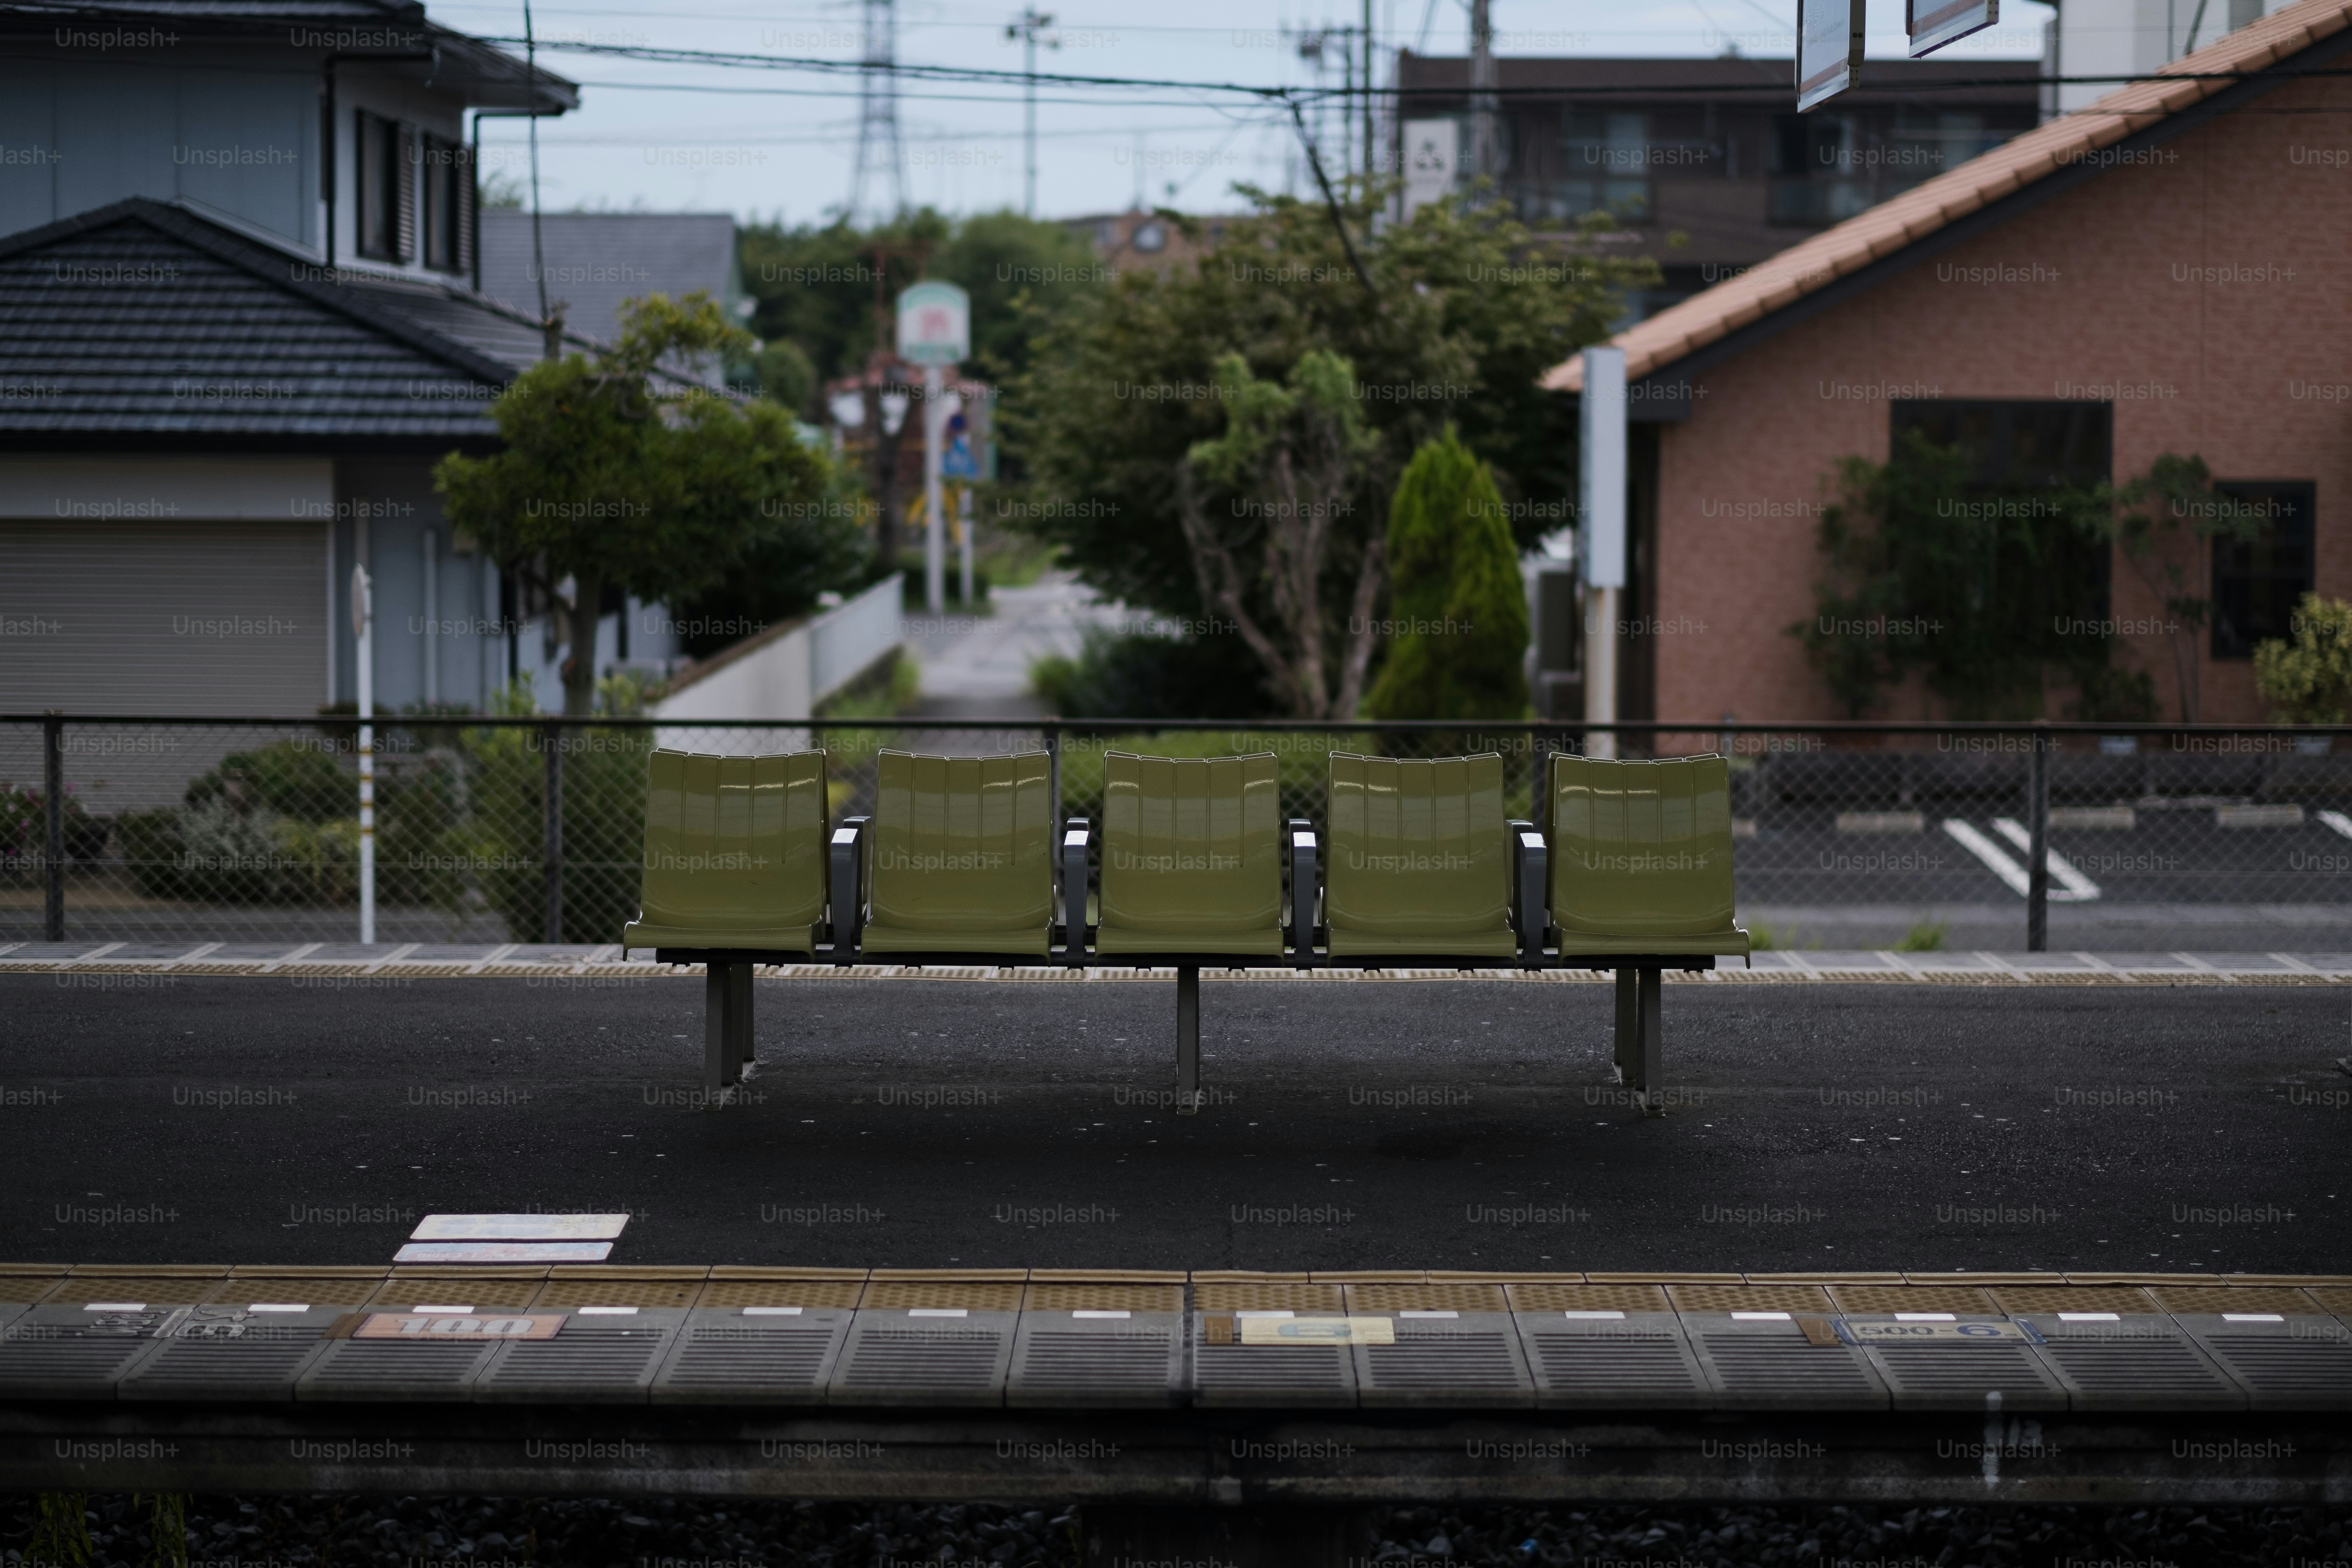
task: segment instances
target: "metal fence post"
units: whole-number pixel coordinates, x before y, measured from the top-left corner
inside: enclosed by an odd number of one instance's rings
[[[43,719],[44,780],[44,868],[45,899],[44,940],[53,942],[64,942],[64,858],[63,801],[64,788],[62,758],[63,727],[62,710],[48,710]]]
[[[2029,859],[2027,952],[2047,952],[2049,778],[2049,738],[2037,732],[2032,737],[2029,779]]]
[[[541,731],[544,753],[542,848],[544,899],[544,941],[551,945],[563,942],[562,805],[562,724],[550,721]]]

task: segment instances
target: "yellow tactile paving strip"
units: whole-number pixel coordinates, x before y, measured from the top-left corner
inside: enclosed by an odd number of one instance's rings
[[[1997,1287],[1992,1293],[2000,1310],[2008,1314],[2051,1313],[2063,1311],[2108,1311],[2128,1314],[2155,1314],[2161,1310],[2143,1289],[2122,1286]]]
[[[1556,1283],[1526,1282],[1506,1285],[1507,1300],[1513,1310],[1525,1312],[1585,1311],[1663,1312],[1672,1310],[1664,1287],[1655,1284],[1559,1282]]]
[[[205,1300],[207,1304],[251,1304],[255,1302],[300,1303],[317,1306],[359,1306],[367,1302],[384,1280],[380,1269],[361,1277],[263,1274],[241,1270],[215,1287]]]
[[[1183,1309],[1183,1289],[1181,1284],[1041,1282],[1032,1279],[1023,1299],[1023,1311],[1090,1310],[1121,1310],[1134,1312],[1181,1312]]]
[[[1415,1284],[1412,1283],[1350,1283],[1344,1287],[1345,1307],[1349,1313],[1374,1313],[1415,1310],[1441,1310],[1497,1312],[1508,1310],[1504,1287],[1500,1284],[1459,1282]]]
[[[386,1281],[366,1303],[367,1307],[406,1310],[420,1305],[520,1310],[528,1307],[545,1284],[542,1278],[431,1277],[394,1278]]]
[[[1831,1299],[1842,1313],[1869,1315],[1919,1311],[1997,1315],[1999,1310],[1987,1290],[1970,1287],[1855,1284],[1829,1286]]]
[[[1825,1289],[1818,1285],[1718,1286],[1717,1285],[1669,1285],[1667,1294],[1679,1312],[1778,1311],[1827,1313],[1833,1310]]]
[[[1336,1314],[1344,1311],[1342,1287],[1332,1283],[1318,1284],[1304,1280],[1212,1280],[1202,1284],[1197,1275],[1193,1289],[1195,1308],[1205,1312],[1259,1310],[1286,1310],[1309,1313]]]
[[[1025,1285],[1010,1281],[997,1282],[903,1279],[884,1279],[878,1273],[867,1284],[858,1304],[861,1309],[955,1309],[1012,1312],[1020,1309]]]

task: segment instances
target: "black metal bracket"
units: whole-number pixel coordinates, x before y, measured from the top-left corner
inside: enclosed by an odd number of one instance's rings
[[[845,818],[834,829],[829,842],[830,955],[836,967],[848,967],[857,963],[865,900],[863,883],[865,840],[869,819],[861,816]]]

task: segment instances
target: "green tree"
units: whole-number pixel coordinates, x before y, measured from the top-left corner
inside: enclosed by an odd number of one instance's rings
[[[999,510],[1057,546],[1084,580],[1106,595],[1180,621],[1235,619],[1211,603],[1221,575],[1198,571],[1177,477],[1198,444],[1225,435],[1227,389],[1251,384],[1286,388],[1308,353],[1335,356],[1350,365],[1368,447],[1352,466],[1318,578],[1326,671],[1348,669],[1347,626],[1377,607],[1358,608],[1362,561],[1383,543],[1390,493],[1408,456],[1453,424],[1464,446],[1489,463],[1506,502],[1573,497],[1573,406],[1539,387],[1542,373],[1605,334],[1622,309],[1622,289],[1655,277],[1648,263],[1601,258],[1593,252],[1608,219],[1596,216],[1570,246],[1544,244],[1498,209],[1440,202],[1372,233],[1385,187],[1352,190],[1339,205],[1364,271],[1359,276],[1325,206],[1249,190],[1253,214],[1225,221],[1220,244],[1193,266],[1123,273],[1106,289],[1078,298],[1035,343],[1027,372],[1009,382],[1001,409],[1008,446],[1029,475],[1025,495],[1005,498]],[[1264,543],[1234,532],[1243,597],[1258,625],[1283,625]],[[1538,507],[1513,506],[1521,544],[1547,530]],[[1247,365],[1249,384],[1219,371],[1219,361],[1237,353]],[[1171,217],[1195,241],[1205,238],[1197,224]],[[1195,497],[1212,513],[1216,497]]]
[[[1181,521],[1202,602],[1228,622],[1260,660],[1268,682],[1296,718],[1351,717],[1360,696],[1374,641],[1370,618],[1381,585],[1384,543],[1378,537],[1362,542],[1337,567],[1354,580],[1348,626],[1328,627],[1322,584],[1333,563],[1334,525],[1351,508],[1360,469],[1376,445],[1358,408],[1353,367],[1341,356],[1311,349],[1292,368],[1286,385],[1256,378],[1238,353],[1218,360],[1216,386],[1229,420],[1222,435],[1195,443],[1176,470]],[[1253,605],[1252,578],[1264,584],[1264,608]],[[1328,661],[1334,646],[1341,649],[1335,685]]]
[[[1979,484],[1971,454],[1906,429],[1886,464],[1850,456],[1836,466],[1817,535],[1825,571],[1815,585],[1815,616],[1788,627],[1849,716],[1863,717],[1914,673],[1959,718],[2016,718],[2040,715],[2046,675],[2055,667],[2076,687],[2076,717],[2120,721],[2153,717],[2153,687],[2146,674],[2115,668],[2116,643],[2098,597],[2096,563],[2105,551],[2102,491]]]
[[[1386,550],[1392,584],[1390,606],[1395,638],[1365,708],[1373,718],[1518,720],[1528,707],[1525,667],[1529,627],[1518,557],[1501,500],[1486,468],[1450,429],[1417,451],[1399,481],[1391,508]]]
[[[2266,640],[2257,645],[2252,658],[2258,691],[2273,709],[2278,722],[2341,724],[2352,707],[2352,602],[2326,599],[2315,593],[2304,595],[2292,620],[2292,641]]]
[[[661,370],[663,363],[740,358],[750,340],[698,292],[675,303],[657,294],[627,305],[618,342],[592,359],[577,354],[534,365],[519,376],[491,408],[506,448],[485,458],[452,454],[436,465],[436,480],[450,521],[472,533],[492,557],[545,590],[562,616],[569,651],[562,668],[566,716],[589,716],[595,694],[594,637],[604,591],[610,586],[647,600],[680,600],[720,581],[776,529],[779,516],[824,495],[826,463],[800,440],[788,413],[763,399],[740,403]]]

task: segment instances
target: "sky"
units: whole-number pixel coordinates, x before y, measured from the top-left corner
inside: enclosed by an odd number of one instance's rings
[[[546,210],[727,211],[744,221],[825,222],[850,202],[861,113],[857,73],[645,61],[565,47],[583,43],[775,57],[854,65],[861,57],[865,0],[780,0],[772,9],[735,0],[534,0],[530,17],[541,64],[583,86],[579,110],[540,125],[540,197]],[[1299,191],[1309,181],[1286,110],[1239,94],[1180,88],[1078,87],[1045,82],[1038,88],[1035,216],[1060,219],[1157,204],[1192,212],[1236,211],[1235,182]],[[1321,68],[1299,55],[1300,34],[1360,21],[1362,0],[1037,0],[1052,18],[1036,56],[1038,72],[1255,86],[1338,85],[1336,62]],[[1795,0],[1491,0],[1500,56],[1788,56]],[[905,200],[955,214],[1024,208],[1027,201],[1022,86],[900,80],[897,110]],[[896,0],[896,57],[901,63],[1022,71],[1024,49],[1006,34],[1020,0]],[[1379,58],[1401,46],[1434,55],[1466,52],[1465,0],[1370,0]],[[2048,5],[2011,0],[1998,26],[1938,57],[2038,58]],[[522,0],[431,0],[433,19],[482,37],[522,37]],[[486,180],[528,182],[525,123],[492,119],[481,128]],[[1868,54],[1902,58],[1901,0],[1868,0]],[[877,173],[866,201],[887,208],[897,199],[885,173]]]

